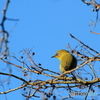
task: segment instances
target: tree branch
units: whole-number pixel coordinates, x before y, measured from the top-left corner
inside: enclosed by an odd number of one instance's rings
[[[20,80],[26,83],[28,82],[22,78],[15,75],[6,73],[0,72],[0,74],[5,75],[11,76]]]
[[[23,84],[22,86],[12,89],[9,90],[4,92],[0,92],[0,94],[6,94],[10,92],[12,92],[16,90],[20,89],[26,86],[28,84]]]
[[[70,36],[79,42],[83,45],[88,48],[92,51],[93,51],[98,54],[100,52],[98,52],[87,45],[85,44],[75,37],[70,33],[69,34]]]

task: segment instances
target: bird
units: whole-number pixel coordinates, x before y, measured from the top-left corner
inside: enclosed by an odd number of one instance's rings
[[[73,69],[76,68],[77,64],[77,60],[69,51],[65,50],[61,49],[63,50],[58,50],[55,55],[50,58],[54,58],[54,57],[59,59],[60,61],[60,70],[63,74],[65,72]]]

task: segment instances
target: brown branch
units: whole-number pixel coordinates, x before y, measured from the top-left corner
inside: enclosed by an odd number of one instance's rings
[[[99,53],[96,55],[92,57],[89,57],[85,55],[80,53],[79,51],[75,50],[71,50],[72,53],[77,55],[78,56],[82,58],[84,58],[88,60],[89,59],[91,59],[91,61],[100,61],[100,57],[97,56],[100,56],[100,53]]]
[[[87,0],[82,0],[85,4],[89,5],[93,5],[96,10],[99,9],[100,9],[100,4],[98,4],[95,0],[85,1]]]
[[[89,81],[85,81],[78,78],[76,78],[76,79],[72,81],[73,80],[69,81],[67,80],[65,76],[63,81],[60,81],[56,80],[56,81],[52,79],[45,81],[36,82],[32,83],[28,83],[28,85],[37,86],[38,85],[42,86],[48,84],[75,84],[76,83],[85,85],[89,84],[93,84],[99,82],[100,82],[100,78],[97,78],[93,80]],[[59,78],[60,78],[60,77],[59,76]]]
[[[69,34],[70,36],[79,42],[83,45],[88,48],[92,51],[98,54],[100,52],[98,52],[87,45],[85,44],[75,37],[70,33]]]
[[[23,84],[23,85],[16,88],[12,89],[9,90],[4,92],[0,92],[0,94],[6,94],[10,92],[12,92],[16,90],[20,89],[26,86],[28,84]]]
[[[0,72],[0,74],[4,75],[11,76],[20,80],[26,83],[28,82],[22,78],[15,75],[6,73]]]
[[[36,71],[29,69],[23,67],[12,63],[8,61],[3,60],[5,59],[0,58],[2,61],[8,64],[10,64],[16,67],[20,68],[24,70],[38,74],[43,74],[43,75],[52,77],[56,78],[56,76],[49,74],[47,74],[43,72]]]
[[[0,33],[2,33],[1,37],[2,37],[0,40],[0,48],[2,51],[3,56],[4,55],[8,55],[9,52],[7,42],[8,44],[8,41],[9,33],[6,31],[4,26],[6,18],[6,14],[8,9],[8,6],[10,2],[10,0],[6,0],[6,4],[3,11],[2,12],[3,16],[0,24],[2,31],[1,29]],[[3,50],[3,48],[4,48],[4,49]]]
[[[94,32],[90,30],[90,32],[96,34],[100,34],[100,33]]]
[[[66,81],[62,80],[64,81],[57,81],[59,80],[56,81],[52,79],[45,81],[35,82],[33,83],[29,82],[25,84],[22,85],[22,86],[9,90],[5,92],[0,92],[0,94],[6,94],[13,91],[20,89],[28,85],[36,86],[40,85],[41,86],[48,84],[73,84],[78,83],[79,85],[79,83],[84,85],[98,83],[96,82],[100,82],[100,78],[95,79],[90,81],[84,81],[80,79],[76,78],[76,80],[74,81],[71,80],[71,81],[66,80],[68,81],[64,80]],[[64,79],[66,79],[65,77]]]

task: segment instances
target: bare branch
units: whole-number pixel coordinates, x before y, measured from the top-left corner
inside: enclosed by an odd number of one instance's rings
[[[98,52],[90,47],[79,40],[70,33],[69,34],[70,36],[79,42],[83,45],[85,46],[94,52],[98,54],[100,52]]]
[[[90,30],[90,32],[96,34],[100,34],[100,33],[94,32]]]
[[[46,76],[55,77],[54,75],[47,74],[42,72],[31,70],[18,65],[12,63],[4,60],[1,58],[2,61],[6,63],[10,64],[14,66],[22,69],[27,71],[39,74],[42,74]],[[56,72],[55,71],[55,73],[56,73]]]
[[[6,94],[10,92],[12,92],[16,90],[20,89],[26,86],[28,84],[23,84],[22,86],[9,90],[4,92],[0,92],[0,94]]]
[[[8,7],[8,6],[10,2],[10,0],[6,0],[6,4],[4,10],[2,12],[3,15],[2,20],[0,24],[2,31],[1,29],[0,33],[2,33],[2,36],[0,40],[0,49],[1,55],[0,53],[1,57],[5,55],[8,55],[9,52],[7,42],[8,44],[8,40],[9,34],[5,29],[4,25],[6,18],[6,14]],[[3,50],[3,48],[4,48],[4,49]]]
[[[20,80],[26,83],[28,82],[22,78],[15,75],[6,73],[0,72],[0,74],[4,75],[11,76]]]

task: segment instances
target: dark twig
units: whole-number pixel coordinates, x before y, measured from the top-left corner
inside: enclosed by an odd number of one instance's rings
[[[85,44],[75,37],[70,33],[69,34],[70,36],[79,42],[83,45],[88,48],[92,51],[98,54],[100,52],[98,52],[87,45]]]
[[[6,4],[3,11],[2,12],[3,16],[0,24],[2,31],[1,29],[0,33],[2,33],[1,37],[2,36],[0,40],[0,51],[2,56],[1,57],[5,55],[8,55],[9,51],[7,43],[8,43],[8,40],[9,34],[5,29],[4,25],[6,18],[6,13],[8,9],[8,6],[10,2],[10,0],[7,0],[6,3]]]
[[[11,76],[20,80],[26,83],[28,82],[22,78],[15,75],[6,73],[0,72],[0,74],[4,75]]]

